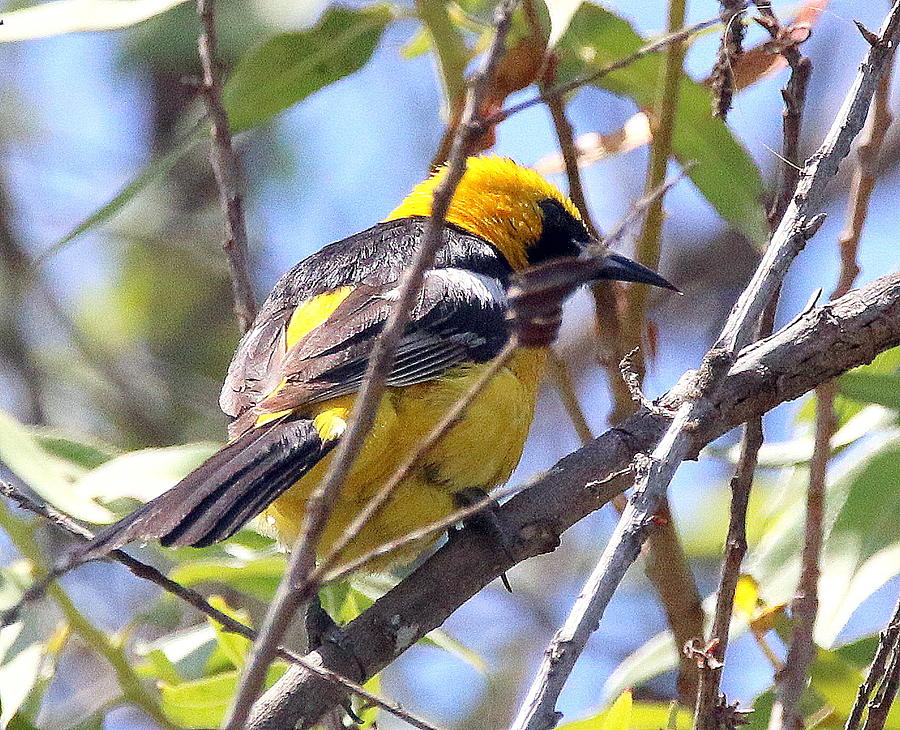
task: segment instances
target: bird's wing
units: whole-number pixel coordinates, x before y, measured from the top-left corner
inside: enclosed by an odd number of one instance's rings
[[[281,278],[264,304],[254,324],[243,338],[230,365],[220,398],[220,406],[227,415],[237,417],[260,402],[280,383],[285,349],[283,342],[286,330],[297,308],[342,287],[368,287],[383,293],[392,289],[410,262],[422,240],[426,221],[417,217],[385,222],[325,247],[297,264]],[[482,239],[452,226],[446,226],[442,233],[443,241],[435,260],[435,268],[461,269],[504,282],[509,275],[509,266],[492,246]]]
[[[394,363],[386,381],[389,386],[405,386],[434,379],[457,364],[486,362],[499,352],[508,338],[505,320],[506,294],[502,281],[456,267],[427,271],[421,292],[397,348]],[[377,287],[363,285],[354,289],[319,326],[311,330],[285,353],[271,377],[271,381],[281,385],[246,415],[254,419],[260,415],[290,410],[357,391],[362,383],[375,340],[383,329],[397,295],[397,288],[394,284]]]

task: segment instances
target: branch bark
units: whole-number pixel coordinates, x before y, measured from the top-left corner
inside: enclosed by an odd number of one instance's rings
[[[225,220],[225,239],[224,248],[229,262],[235,313],[242,333],[247,331],[255,318],[257,309],[248,267],[248,249],[240,168],[234,151],[228,117],[223,104],[221,72],[217,55],[217,36],[215,20],[215,0],[197,0],[197,10],[203,28],[198,39],[198,47],[203,73],[203,89],[211,121],[212,146],[210,152],[210,159],[216,179]]]
[[[657,403],[659,410],[642,412],[557,463],[541,480],[503,505],[496,513],[501,528],[510,538],[511,557],[483,536],[465,529],[343,630],[354,648],[354,658],[329,643],[305,657],[316,665],[350,676],[363,668],[363,680],[380,671],[484,587],[520,561],[557,548],[562,532],[630,486],[627,469],[637,453],[651,449],[671,424],[674,412],[691,392],[694,373],[690,373]],[[878,280],[835,301],[804,314],[775,335],[745,348],[722,382],[713,401],[709,417],[689,434],[688,458],[694,458],[703,446],[740,424],[806,392],[853,367],[869,362],[879,353],[900,343],[900,272]],[[272,718],[311,723],[342,698],[307,671],[293,667],[264,696]]]

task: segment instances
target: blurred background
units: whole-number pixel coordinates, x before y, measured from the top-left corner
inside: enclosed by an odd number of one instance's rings
[[[69,34],[0,44],[0,455],[0,477],[16,480],[87,521],[105,522],[168,486],[225,438],[226,419],[217,409],[218,390],[238,337],[222,240],[222,220],[203,136],[171,165],[166,164],[203,110],[190,79],[198,75],[196,9],[188,2],[120,31]],[[447,125],[435,65],[413,6],[400,2],[363,66],[235,138],[245,173],[253,281],[261,298],[288,267],[325,244],[372,225],[386,215],[427,171]],[[512,595],[493,584],[455,613],[437,644],[414,647],[382,674],[380,691],[443,726],[462,730],[503,726],[601,550],[617,516],[609,507],[572,528],[557,551],[511,571]],[[849,503],[857,520],[827,543],[818,642],[825,651],[849,645],[881,629],[897,597],[900,548],[895,531],[871,522],[896,507],[900,452],[895,412],[857,395],[838,399],[844,440],[830,470],[831,512],[839,525]],[[658,396],[699,361],[757,262],[756,244],[725,219],[687,178],[666,196],[661,272],[686,292],[682,298],[654,294],[649,306],[658,351],[648,364],[647,395]],[[60,609],[48,599],[31,608],[14,634],[0,634],[2,721],[9,722],[17,707],[37,728],[155,728],[160,725],[131,703],[120,704],[117,680],[109,664],[78,637],[60,636]],[[62,581],[72,601],[101,631],[129,638],[128,658],[152,680],[160,653],[176,670],[165,678],[173,687],[224,672],[214,633],[199,618],[113,564],[82,566]],[[567,720],[590,715],[630,686],[638,699],[666,701],[675,696],[674,650],[663,610],[639,563],[616,596],[559,702]],[[766,419],[767,440],[751,506],[752,547],[745,567],[760,585],[759,603],[765,609],[792,597],[811,426],[809,405],[803,400],[780,407]],[[851,20],[878,28],[889,3],[831,0],[802,49],[814,63],[801,141],[804,157],[816,148],[835,114],[867,47]],[[670,493],[674,519],[702,597],[714,592],[725,529],[735,433],[680,470]],[[137,554],[260,618],[264,597],[277,581],[281,561],[264,540],[245,530],[236,547],[189,554],[138,546]],[[321,0],[232,0],[220,3],[221,52],[228,68],[270,37],[314,27],[327,7]],[[781,148],[782,70],[737,94],[727,123],[758,169],[766,197],[773,189]],[[888,133],[859,254],[860,284],[897,269],[900,124]],[[612,404],[604,372],[596,363],[593,300],[584,292],[570,301],[558,350],[569,363],[582,407],[595,435],[606,429]],[[828,221],[790,271],[777,322],[790,321],[819,286],[828,297],[838,278],[838,232],[844,226],[849,164],[829,190]],[[642,147],[587,165],[582,172],[589,209],[600,229],[609,230],[643,192],[649,151]],[[549,467],[580,444],[555,388],[546,387],[516,479],[521,481]],[[548,109],[538,104],[500,125],[492,152],[530,166],[559,152]],[[722,687],[730,699],[749,705],[772,684],[773,665],[753,632],[741,631],[731,647]],[[638,109],[633,98],[592,86],[573,94],[566,108],[576,134],[617,132]],[[30,574],[9,532],[23,528],[49,555],[63,543],[22,513],[5,507],[0,540],[3,603],[15,601]],[[648,38],[666,31],[664,3],[622,0],[603,4]],[[154,177],[113,214],[67,242],[69,234],[149,167]],[[686,71],[698,81],[710,72],[719,30],[699,36],[687,54]],[[256,584],[212,580],[224,565],[257,565]],[[716,15],[717,2],[694,0],[688,6],[689,23]],[[890,352],[874,368],[890,373],[900,360]],[[789,20],[797,8],[778,2],[774,11]],[[765,40],[762,29],[750,27],[748,46]],[[777,656],[784,650],[772,631],[767,642]],[[534,95],[534,87],[511,96],[509,104]],[[391,717],[381,717],[379,727],[400,727]],[[0,3],[0,17],[22,5]]]

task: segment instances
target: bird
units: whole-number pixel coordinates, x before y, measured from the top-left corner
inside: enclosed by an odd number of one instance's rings
[[[230,420],[228,443],[169,490],[97,533],[77,554],[78,562],[99,558],[129,542],[157,540],[164,546],[208,546],[231,537],[252,519],[288,547],[297,539],[310,494],[321,480],[343,433],[377,338],[397,298],[399,282],[423,240],[436,190],[449,172],[445,165],[418,184],[384,220],[361,232],[328,245],[296,264],[279,279],[239,344],[227,372],[219,404]],[[373,425],[341,491],[316,549],[324,556],[371,497],[470,386],[511,337],[507,321],[511,276],[550,260],[581,257],[593,240],[576,206],[559,189],[532,170],[502,156],[469,157],[440,232],[441,243],[401,337]],[[416,460],[381,512],[360,531],[342,554],[349,561],[409,532],[447,517],[459,508],[463,494],[486,493],[507,481],[519,462],[532,420],[547,355],[546,347],[520,347],[473,400],[463,417]],[[606,251],[595,276],[678,290],[659,274],[623,256]],[[412,553],[383,559],[409,561],[425,548],[419,544]]]

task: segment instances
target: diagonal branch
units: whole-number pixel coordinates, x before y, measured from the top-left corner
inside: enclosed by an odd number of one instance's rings
[[[373,676],[434,628],[442,624],[451,613],[514,564],[557,548],[561,533],[629,487],[630,465],[637,453],[651,449],[672,422],[672,414],[692,392],[691,378],[687,378],[657,402],[658,409],[641,412],[559,462],[534,484],[502,505],[497,512],[498,527],[509,537],[511,556],[483,535],[464,530],[430,557],[424,564],[343,629],[354,650],[352,658],[330,642],[306,657],[318,665],[343,674],[364,671],[360,680]],[[689,456],[693,456],[706,444],[740,424],[800,395],[900,342],[900,273],[880,279],[838,300],[803,314],[774,336],[745,348],[725,378],[712,402],[711,417],[690,432]],[[292,667],[265,695],[282,716],[313,724],[322,713],[340,703],[341,696],[308,672]]]
[[[555,701],[621,580],[636,557],[653,524],[654,513],[679,465],[690,452],[693,431],[711,416],[713,397],[739,350],[749,344],[763,310],[779,287],[790,265],[825,218],[820,212],[827,186],[865,120],[873,92],[900,39],[900,0],[896,0],[878,38],[872,45],[826,139],[804,168],[798,188],[754,275],[731,312],[719,338],[707,355],[695,380],[692,397],[681,406],[662,440],[641,464],[634,498],[621,518],[599,562],[565,622],[548,647],[545,658],[511,730],[544,730],[555,725]]]

